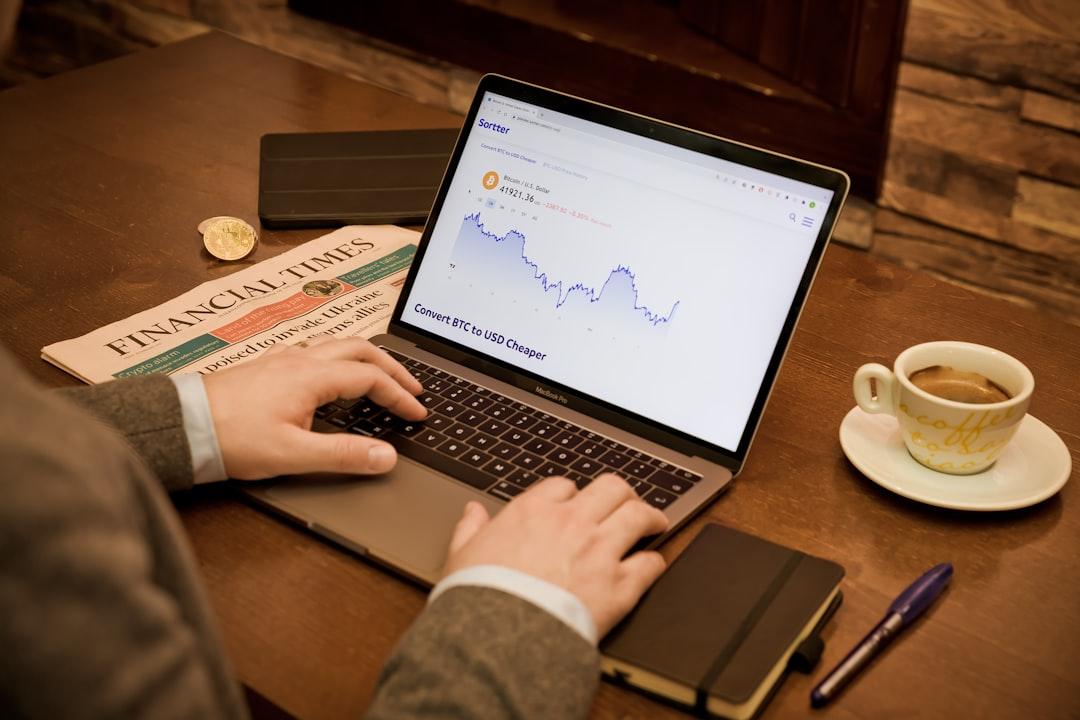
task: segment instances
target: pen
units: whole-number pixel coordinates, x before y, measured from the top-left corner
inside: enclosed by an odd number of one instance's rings
[[[891,604],[885,617],[826,677],[811,693],[811,705],[816,708],[824,706],[844,688],[901,630],[909,625],[926,610],[948,585],[954,570],[950,563],[944,563],[931,568],[913,583]]]

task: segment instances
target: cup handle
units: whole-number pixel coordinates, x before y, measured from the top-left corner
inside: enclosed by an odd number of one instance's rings
[[[883,365],[877,363],[863,364],[855,374],[853,382],[853,390],[855,399],[859,407],[867,413],[885,413],[894,414],[894,397],[895,377],[892,371]],[[871,380],[875,381],[876,391],[876,397],[871,390]]]

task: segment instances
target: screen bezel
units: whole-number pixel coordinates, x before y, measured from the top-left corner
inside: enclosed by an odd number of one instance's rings
[[[553,396],[535,392],[540,388],[562,396],[566,406],[617,427],[683,453],[702,457],[737,472],[745,459],[824,252],[830,233],[848,192],[850,178],[841,171],[610,107],[491,73],[481,79],[441,183],[389,325],[389,333],[415,343],[418,347],[547,399]],[[401,318],[426,250],[468,137],[474,127],[484,95],[489,92],[749,167],[831,190],[833,194],[749,414],[737,447],[732,451],[596,398],[405,322]]]

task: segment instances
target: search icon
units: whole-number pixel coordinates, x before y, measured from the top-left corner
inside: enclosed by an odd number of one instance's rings
[[[793,213],[789,213],[788,218],[791,222],[796,222],[796,217],[795,213],[791,212]]]

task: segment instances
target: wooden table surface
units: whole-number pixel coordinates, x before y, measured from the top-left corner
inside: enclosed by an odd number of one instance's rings
[[[891,600],[915,577],[937,562],[954,562],[956,577],[944,598],[837,702],[818,714],[828,718],[1080,717],[1080,519],[1071,507],[1080,497],[1075,477],[1056,497],[1026,510],[983,514],[941,510],[899,498],[862,477],[842,455],[837,425],[853,404],[849,382],[860,363],[890,360],[908,345],[931,339],[958,339],[994,345],[1026,361],[1038,381],[1030,411],[1055,429],[1080,460],[1079,328],[832,245],[809,300],[745,470],[725,496],[663,548],[673,558],[707,518],[843,563],[845,602],[826,631],[823,664],[810,676],[790,675],[762,718],[805,717],[810,689],[882,615]],[[75,381],[38,358],[41,346],[78,335],[162,302],[201,282],[236,270],[205,255],[195,225],[205,217],[228,213],[256,221],[259,136],[268,132],[445,127],[460,125],[460,118],[213,33],[0,93],[1,341],[46,385],[70,384]],[[176,498],[240,680],[287,711],[303,718],[355,717],[368,703],[382,662],[424,603],[421,589],[245,504],[227,485],[201,489]],[[602,683],[592,717],[685,717],[682,713],[620,688]],[[253,260],[263,260],[322,233],[318,231],[265,232]]]

